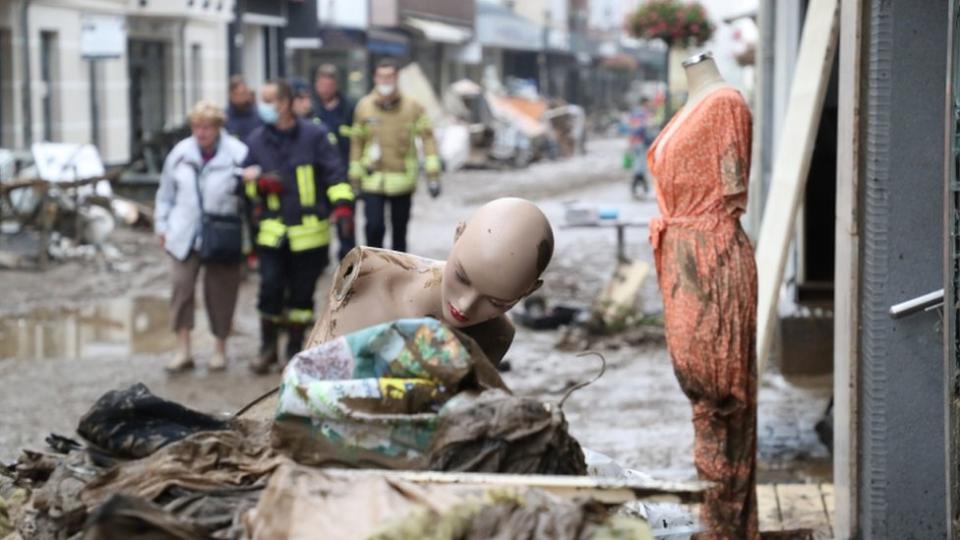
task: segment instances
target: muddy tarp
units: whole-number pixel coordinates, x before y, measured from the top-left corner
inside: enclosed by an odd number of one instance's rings
[[[172,538],[189,540],[211,538],[235,539],[243,536],[241,517],[256,505],[262,491],[262,485],[242,488],[227,489],[202,492],[192,492],[175,488],[165,497],[171,500],[162,506],[139,497],[124,495],[113,495],[90,516],[84,528],[83,540],[137,539]]]
[[[122,495],[114,495],[91,516],[81,540],[114,540],[118,539],[133,540],[201,540],[208,538],[202,529],[180,520],[160,507],[140,498]]]
[[[103,504],[112,494],[124,494],[140,497],[152,501],[163,500],[162,496],[177,488],[190,491],[208,491],[254,486],[286,460],[274,450],[269,441],[269,424],[262,422],[236,422],[231,430],[200,432],[168,445],[145,458],[121,464],[99,475],[86,486],[81,495],[83,502],[90,508]]]
[[[129,458],[140,458],[151,454],[163,446],[197,432],[226,429],[228,425],[225,421],[187,408],[177,403],[165,400],[153,395],[145,385],[138,383],[126,389],[109,392],[101,397],[80,420],[77,430],[81,436],[95,446],[108,452],[116,457]]]
[[[586,475],[587,469],[583,452],[578,442],[569,434],[566,420],[558,407],[529,398],[518,397],[498,391],[489,391],[476,396],[464,394],[451,401],[440,414],[435,436],[428,452],[429,460],[428,469],[441,471],[490,472],[525,474],[555,474]]]
[[[255,510],[247,514],[245,521],[248,537],[257,540],[287,539],[292,540],[316,538],[319,530],[328,539],[370,538],[384,540],[523,539],[546,538],[562,540],[616,538],[645,540],[651,538],[648,525],[643,520],[619,517],[611,518],[606,508],[588,501],[577,500],[571,501],[531,488],[497,488],[447,484],[419,484],[372,474],[359,477],[345,477],[299,466],[283,466],[274,473]]]
[[[85,530],[89,538],[133,538],[117,532],[131,530],[154,531],[157,536],[142,536],[138,538],[181,538],[179,531],[191,531],[205,538],[240,538],[240,514],[255,506],[272,470],[287,460],[275,452],[269,444],[269,425],[238,422],[232,429],[197,433],[170,444],[147,457],[104,468],[92,459],[88,449],[73,450],[67,455],[25,452],[16,465],[14,480],[19,485],[27,486],[25,501],[16,502],[0,490],[10,521],[23,538],[67,538]]]
[[[12,525],[24,539],[39,538],[48,539],[65,538],[80,530],[86,517],[86,507],[80,497],[85,485],[97,474],[98,469],[85,451],[74,451],[67,456],[24,451],[15,468],[15,481],[18,486],[29,486],[27,499],[16,502],[7,499]]]

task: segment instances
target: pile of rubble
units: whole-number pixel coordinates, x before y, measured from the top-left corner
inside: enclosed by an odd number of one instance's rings
[[[703,484],[667,484],[624,471],[604,457],[590,453],[592,465],[568,430],[560,406],[510,394],[494,367],[470,340],[430,318],[380,324],[303,352],[286,367],[274,416],[263,420],[240,413],[227,417],[210,416],[156,397],[141,385],[103,395],[79,421],[76,439],[51,434],[46,452],[24,450],[15,463],[0,469],[0,538],[23,540],[34,538],[313,538],[450,539],[459,538],[619,538],[643,540],[665,537],[650,528],[652,508],[635,506],[637,501],[670,499],[684,504],[699,501]]]
[[[440,154],[447,170],[457,170],[464,167],[524,167],[540,158],[559,159],[583,153],[585,141],[585,113],[582,107],[539,95],[534,87],[521,81],[511,81],[504,87],[497,78],[495,70],[488,70],[482,85],[468,79],[459,80],[450,85],[439,99],[417,64],[413,63],[400,70],[399,87],[404,94],[412,97],[423,105],[436,130]]]
[[[148,206],[117,195],[112,187],[120,179],[121,169],[105,170],[96,149],[90,145],[41,143],[33,145],[31,154],[19,154],[0,149],[0,268],[17,269],[45,268],[51,260],[98,260],[107,263],[111,269],[122,270],[124,266],[122,253],[110,243],[110,236],[119,225],[152,229],[152,211]]]

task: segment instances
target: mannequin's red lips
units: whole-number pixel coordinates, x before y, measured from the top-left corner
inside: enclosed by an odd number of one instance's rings
[[[453,306],[452,304],[448,303],[449,312],[454,319],[455,320],[461,323],[465,323],[469,321],[468,317],[467,317]]]

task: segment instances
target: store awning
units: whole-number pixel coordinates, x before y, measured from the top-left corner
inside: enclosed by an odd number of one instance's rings
[[[405,24],[423,33],[429,41],[451,44],[464,44],[472,38],[473,33],[470,29],[437,21],[413,17],[405,17]]]
[[[487,0],[479,0],[476,4],[477,16],[476,21],[477,39],[483,47],[490,47],[526,51],[538,51],[543,50],[545,37],[542,26],[533,21],[515,13],[510,9]]]
[[[409,38],[401,32],[378,28],[371,28],[368,32],[366,49],[373,54],[394,56],[397,57],[405,57],[409,51]]]

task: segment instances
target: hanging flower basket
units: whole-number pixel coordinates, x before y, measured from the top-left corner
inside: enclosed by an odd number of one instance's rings
[[[699,2],[683,2],[679,0],[647,0],[627,19],[627,31],[635,37],[642,39],[661,39],[669,47],[677,46],[690,47],[700,46],[712,36],[714,28],[707,15],[706,11]]]

